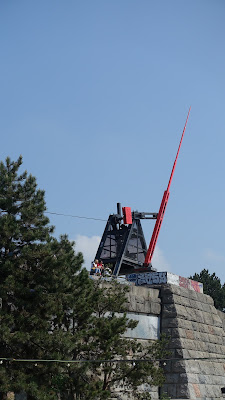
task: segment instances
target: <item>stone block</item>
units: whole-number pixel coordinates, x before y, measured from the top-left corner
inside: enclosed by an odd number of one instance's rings
[[[193,330],[185,330],[186,337],[187,339],[191,339],[194,340],[195,338],[195,336]]]
[[[189,375],[188,377],[186,373],[181,373],[177,376],[179,376],[179,383],[188,383],[189,381]]]
[[[194,350],[196,349],[196,341],[189,339],[182,338],[180,339],[181,343],[181,347],[185,349],[189,349]]]
[[[163,392],[167,394],[168,396],[172,398],[176,398],[176,386],[178,385],[170,384],[167,384],[163,385]]]
[[[182,349],[176,349],[174,350],[175,352],[174,358],[179,358],[183,359],[184,357],[184,350]]]
[[[174,302],[174,296],[171,292],[165,295],[163,295],[163,304],[173,304]]]
[[[208,350],[208,343],[206,343],[203,341],[196,341],[195,343],[196,347],[196,351],[197,350],[201,352],[207,352]]]
[[[162,330],[163,332],[163,328],[169,328],[178,327],[178,320],[175,318],[163,318],[162,321]]]
[[[223,345],[223,340],[222,333],[221,331],[221,336],[208,334],[208,341],[211,343],[220,344],[218,345]]]
[[[224,376],[224,371],[222,363],[206,361],[200,361],[199,364],[200,373],[207,375],[214,376],[212,375],[221,376],[219,375]]]
[[[165,383],[168,384],[173,384],[171,383],[175,384],[178,383],[180,378],[180,374],[176,373],[168,373],[170,374],[166,374],[166,375],[165,379],[166,377]],[[187,374],[182,374],[185,375]]]
[[[223,325],[222,322],[219,316],[214,314],[213,316],[212,314],[212,321],[213,319],[212,325],[214,326],[221,327],[222,329]]]
[[[209,397],[216,398],[220,398],[221,394],[221,389],[216,385],[207,385],[206,388],[206,396]]]
[[[220,387],[221,387],[225,386],[225,377],[219,376],[213,375],[215,376],[206,376],[206,382],[207,384],[220,385]]]
[[[175,306],[172,304],[164,304],[162,307],[162,316],[163,320],[165,318],[173,318],[177,316],[177,312]]]
[[[183,357],[181,358],[186,359],[192,358],[190,354],[191,352],[195,352],[194,353],[196,357],[196,351],[194,350],[186,349],[182,349],[182,351]]]
[[[191,299],[189,299],[189,304],[190,308],[196,309],[201,309],[202,310],[202,304],[201,307],[201,308],[199,308],[199,305],[200,303],[195,300]]]
[[[204,317],[203,312],[199,310],[192,310],[192,312],[194,311],[194,316],[193,321],[195,317],[195,321],[197,321],[199,323],[205,323],[205,321]]]
[[[180,318],[180,317],[182,318],[186,318],[189,307],[186,307],[182,305],[176,304],[175,309],[176,309],[177,317]]]
[[[186,371],[185,361],[181,360],[175,360],[177,361],[173,361],[171,367],[171,371],[175,373],[185,373]]]
[[[208,327],[209,326],[203,323],[196,323],[197,325],[197,329],[198,331],[203,333],[207,333],[209,332]]]
[[[217,331],[216,332],[216,328],[218,331],[219,328],[218,327],[214,327],[210,325],[208,327],[208,332],[213,335],[215,335]]]
[[[177,295],[183,297],[189,298],[190,296],[190,292],[191,292],[190,290],[183,287],[178,286],[174,285],[171,285],[171,289],[172,293]]]
[[[145,314],[156,314],[152,312],[151,311],[151,302],[149,302],[145,301],[143,305],[143,311],[141,311]]]
[[[174,294],[173,296],[173,300],[175,304],[183,305],[184,306],[190,306],[190,299],[186,297],[181,296]]]
[[[194,333],[195,340],[199,341],[208,342],[209,342],[209,337],[208,333],[196,331]]]
[[[198,382],[191,382],[193,383],[206,384],[207,382],[207,375],[200,374],[196,375],[198,376]]]
[[[205,303],[202,303],[202,307],[203,311],[208,312],[210,312],[210,305]]]
[[[185,319],[179,319],[178,326],[180,328],[186,329],[190,329],[191,331],[192,327],[192,322]]]
[[[194,360],[188,360],[188,361],[186,360],[185,364],[187,373],[198,374],[199,374],[200,371],[199,366],[199,362]]]
[[[149,299],[156,299],[160,301],[159,294],[159,289],[151,288],[146,288],[146,298]],[[143,287],[139,287],[139,289],[141,292],[142,294]]]
[[[204,311],[203,310],[202,315],[204,320],[202,321],[206,324],[209,325],[213,325],[213,318],[211,314]]]
[[[183,334],[184,330],[180,328],[174,328],[171,330],[172,338],[178,338],[183,337],[184,333]]]
[[[221,354],[221,347],[215,344],[209,343],[207,343],[208,349],[209,352],[212,353],[217,353]]]
[[[142,296],[140,295],[136,295],[135,297],[134,295],[136,303],[144,304],[145,300],[145,298],[142,294]]]
[[[190,291],[189,296],[189,298],[196,301],[197,299],[198,301],[197,292],[194,291]]]
[[[128,303],[127,306],[128,311],[136,311],[136,301],[134,296],[130,296],[128,299]]]
[[[176,339],[171,339],[168,346],[169,349],[174,349],[181,348],[183,347],[181,343],[181,340],[178,338],[174,338]]]
[[[191,324],[192,328],[189,328],[194,330],[192,331],[196,331],[199,332],[200,331],[199,328],[199,324],[196,322],[192,321]]]
[[[188,399],[190,398],[190,394],[188,384],[182,383],[184,384],[178,384],[176,388],[176,396],[181,398],[184,399]]]
[[[136,307],[135,311],[139,313],[143,313],[144,312],[143,308],[143,304],[139,303],[136,303]]]
[[[211,314],[214,315],[212,314],[219,316],[220,317],[219,313],[218,315],[218,310],[216,309],[214,305],[210,305],[209,307],[210,311]]]
[[[214,302],[212,298],[210,296],[203,293],[191,292],[194,293],[195,297],[194,299],[202,303],[204,303],[214,306]]]
[[[195,383],[193,383],[192,386],[194,390],[194,393],[196,398],[200,398],[202,397],[199,384]]]
[[[150,303],[149,304],[150,308],[150,312],[151,314],[160,315],[161,311],[161,304],[156,302],[152,302]]]

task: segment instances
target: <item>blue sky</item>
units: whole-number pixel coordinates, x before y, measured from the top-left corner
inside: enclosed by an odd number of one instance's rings
[[[224,149],[225,145],[224,115],[225,101],[225,4],[223,0],[176,1],[98,0],[76,1],[40,0],[36,2],[26,0],[2,1],[0,3],[0,49],[1,53],[0,74],[1,89],[0,94],[1,161],[8,155],[14,160],[22,153],[25,168],[36,177],[40,188],[45,190],[48,211],[107,219],[109,214],[115,211],[117,201],[138,211],[158,211],[163,192],[166,188],[189,106],[192,108],[171,189],[170,197],[158,242],[154,266],[162,270],[168,269],[175,274],[188,276],[207,268],[225,281],[224,211],[225,195],[224,173],[225,167]],[[104,222],[56,216],[51,216],[51,222],[56,226],[55,235],[66,233],[77,242],[77,248],[84,251],[87,265],[93,255],[104,228]],[[148,243],[153,229],[153,221],[144,221],[143,226]]]

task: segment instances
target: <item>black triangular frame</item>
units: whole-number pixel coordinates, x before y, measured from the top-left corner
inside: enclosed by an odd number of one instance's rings
[[[114,276],[130,274],[130,273],[134,272],[143,267],[144,262],[147,250],[146,242],[140,220],[139,218],[133,218],[132,224],[126,225],[118,223],[115,214],[109,216],[99,247],[96,254],[96,259],[101,260],[105,265],[110,263],[113,268],[113,274]]]

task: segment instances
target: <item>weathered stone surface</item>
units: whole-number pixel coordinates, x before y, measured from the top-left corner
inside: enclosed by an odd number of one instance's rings
[[[173,399],[176,399],[176,386],[178,385],[172,384],[167,384],[163,385],[163,392],[167,394],[167,395]]]
[[[174,305],[175,304],[165,304],[162,308],[162,318],[173,318],[177,316],[177,311]]]
[[[217,310],[217,313],[220,318],[222,322],[224,333],[225,331],[225,313],[224,313],[221,311]]]
[[[220,316],[214,306],[213,300],[208,296],[201,293],[194,292],[187,289],[169,285],[162,289],[161,295],[162,303],[162,331],[171,332],[170,348],[175,352],[175,357],[179,354],[180,360],[171,361],[166,367],[167,381],[166,387],[168,395],[173,399],[185,399],[185,398],[202,400],[211,399],[222,399],[220,387],[225,386],[225,370],[223,364],[220,360],[221,355],[225,354],[223,325],[225,327],[225,319],[224,315]],[[206,359],[211,357],[212,361]],[[170,387],[173,383],[173,389]]]
[[[197,384],[193,383],[192,386],[194,390],[195,396],[196,398],[200,398],[202,397],[200,389],[200,386]]]
[[[170,383],[174,383],[174,384],[179,382],[180,380],[180,374],[176,373],[178,374],[173,373],[169,373],[166,375],[166,379],[165,383],[170,384]],[[185,375],[186,377],[186,374],[182,374]]]
[[[161,311],[161,304],[158,302],[154,302],[150,303],[150,313],[152,314],[159,315]],[[147,313],[147,310],[144,311]]]
[[[180,373],[179,376],[179,383],[188,383],[188,378],[186,373]]]
[[[179,384],[177,385],[176,386],[176,398],[178,397],[179,399],[179,397],[184,399],[188,399],[190,398],[190,394],[188,384]]]
[[[191,330],[192,328],[192,321],[191,321],[184,319],[180,319],[177,321],[177,325],[181,328],[187,329]]]
[[[182,348],[181,341],[181,339],[177,338],[176,339],[172,339],[169,341],[168,348],[171,349],[175,349]]]
[[[171,328],[178,327],[178,320],[175,318],[163,318],[162,321],[162,331],[165,328]]]
[[[222,400],[221,387],[225,386],[225,363],[222,362],[221,357],[223,358],[225,353],[225,314],[219,312],[215,309],[213,300],[207,295],[174,285],[165,284],[152,287],[137,287],[133,286],[128,296],[128,307],[130,311],[146,314],[161,315],[161,331],[171,338],[169,346],[171,352],[170,359],[165,362],[164,369],[166,376],[166,381],[162,391],[166,392],[173,400],[177,399],[206,400]],[[156,390],[150,394],[153,400],[158,400],[158,394]]]
[[[171,365],[171,371],[177,373],[184,373],[186,372],[186,368],[185,363],[182,359],[181,361],[173,361]]]
[[[127,311],[137,312],[140,313],[149,314],[160,315],[161,311],[161,301],[159,297],[159,289],[147,288],[145,287],[131,286],[130,291],[127,295]]]

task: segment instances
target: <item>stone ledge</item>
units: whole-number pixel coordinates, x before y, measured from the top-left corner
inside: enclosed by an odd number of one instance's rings
[[[161,289],[161,297],[163,297],[163,302],[166,302],[166,299],[168,295],[171,299],[171,294],[174,295],[174,294],[182,297],[187,298],[214,306],[214,302],[212,298],[209,296],[203,293],[199,293],[179,286],[171,285],[163,285]]]

